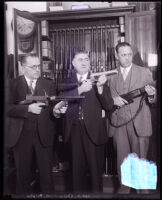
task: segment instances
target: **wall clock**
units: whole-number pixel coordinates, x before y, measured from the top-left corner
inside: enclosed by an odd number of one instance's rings
[[[20,50],[25,53],[28,53],[32,51],[34,47],[34,36],[36,24],[35,22],[26,18],[19,16],[17,16],[17,24],[16,24],[18,39],[18,45]]]
[[[17,16],[17,32],[20,38],[27,38],[34,34],[35,29],[35,25],[36,26],[34,21],[30,20],[20,16]]]

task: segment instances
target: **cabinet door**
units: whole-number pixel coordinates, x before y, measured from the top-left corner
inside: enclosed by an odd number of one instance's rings
[[[40,59],[41,64],[42,62],[41,56],[41,41],[40,43],[41,37],[41,29],[40,20],[32,15],[30,12],[24,11],[20,11],[16,9],[14,9],[14,18],[13,22],[14,40],[15,44],[14,42],[15,49],[14,47],[14,77],[16,77],[24,73],[23,72],[21,65],[21,57],[27,54],[30,54],[38,56]]]
[[[126,41],[130,43],[133,47],[135,52],[134,61],[137,64],[144,66],[148,66],[148,54],[153,53],[157,54],[157,36],[156,17],[156,11],[154,10],[150,10],[152,11],[146,11],[134,13],[126,15],[125,21],[126,27]]]

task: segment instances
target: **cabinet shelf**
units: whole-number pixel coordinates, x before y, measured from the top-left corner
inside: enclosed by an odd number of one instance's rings
[[[51,38],[50,40],[49,36],[44,35],[40,36],[42,37],[42,41],[50,41],[51,43]]]

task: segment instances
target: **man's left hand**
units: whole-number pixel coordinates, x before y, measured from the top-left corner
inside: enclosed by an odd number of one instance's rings
[[[103,90],[103,86],[106,82],[107,81],[107,77],[104,75],[103,75],[99,76],[99,77],[96,84],[97,85],[98,93],[101,94],[102,94]]]
[[[153,86],[149,85],[146,85],[145,88],[145,90],[149,97],[150,96],[154,96],[156,91],[156,90]]]
[[[60,114],[65,114],[67,110],[68,106],[68,102],[66,101],[62,101],[58,103],[57,103],[53,109],[53,113],[56,118],[59,118],[60,116]]]
[[[102,86],[106,83],[107,79],[106,75],[101,75],[100,77],[99,75],[97,82],[97,86]]]

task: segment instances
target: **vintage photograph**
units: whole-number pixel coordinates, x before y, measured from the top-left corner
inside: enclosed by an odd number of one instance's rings
[[[4,19],[4,118],[3,147],[3,197],[13,199],[20,198],[70,199],[89,199],[93,198],[106,199],[119,199],[123,198],[130,199],[160,199],[160,110],[161,34],[161,2],[120,2],[112,1],[88,2],[80,1],[76,2],[40,1],[3,1]]]

